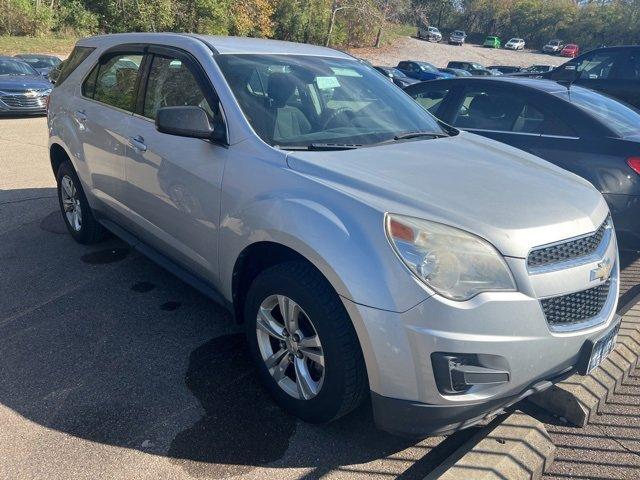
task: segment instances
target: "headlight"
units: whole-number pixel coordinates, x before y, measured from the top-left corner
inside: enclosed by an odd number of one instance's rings
[[[465,231],[438,223],[394,214],[387,214],[385,221],[386,232],[392,246],[400,258],[413,273],[429,287],[439,294],[447,298],[460,301],[469,299],[481,292],[490,291],[516,291],[516,286],[510,271],[501,254],[490,244],[481,238]]]

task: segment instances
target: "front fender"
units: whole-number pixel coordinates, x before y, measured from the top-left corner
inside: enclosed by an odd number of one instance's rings
[[[235,261],[243,250],[254,243],[268,241],[284,245],[302,255],[320,270],[340,295],[354,302],[380,309],[398,312],[406,311],[429,297],[428,293],[395,256],[384,234],[383,214],[345,197],[341,197],[339,201],[329,205],[304,198],[270,198],[258,200],[241,211],[227,215],[222,219],[220,237],[221,245],[220,272],[225,298],[232,299],[232,278]]]

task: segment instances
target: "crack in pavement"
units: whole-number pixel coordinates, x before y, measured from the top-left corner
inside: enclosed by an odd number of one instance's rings
[[[33,197],[15,200],[11,200],[3,202],[0,202],[0,206],[14,204],[30,201],[44,199],[52,198],[56,198],[58,196],[56,195],[49,195],[47,196]]]

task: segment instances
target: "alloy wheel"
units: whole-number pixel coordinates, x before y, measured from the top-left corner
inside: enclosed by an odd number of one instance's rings
[[[256,320],[256,333],[261,356],[269,372],[279,387],[292,397],[302,400],[311,400],[321,391],[325,373],[325,362],[323,349],[317,332],[310,318],[296,302],[284,295],[271,295],[261,303]]]
[[[82,213],[79,195],[78,191],[75,186],[73,179],[69,175],[64,175],[61,181],[61,196],[64,213],[68,223],[74,231],[79,232],[82,227]]]

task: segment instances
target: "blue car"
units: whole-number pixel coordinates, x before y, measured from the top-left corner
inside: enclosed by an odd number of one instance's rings
[[[15,58],[0,56],[0,115],[7,114],[13,115],[18,114],[46,114],[48,99],[53,87],[51,83],[28,64]]]
[[[401,61],[396,68],[409,77],[422,81],[438,79],[454,78],[454,75],[440,71],[434,66],[428,62],[416,61]]]

